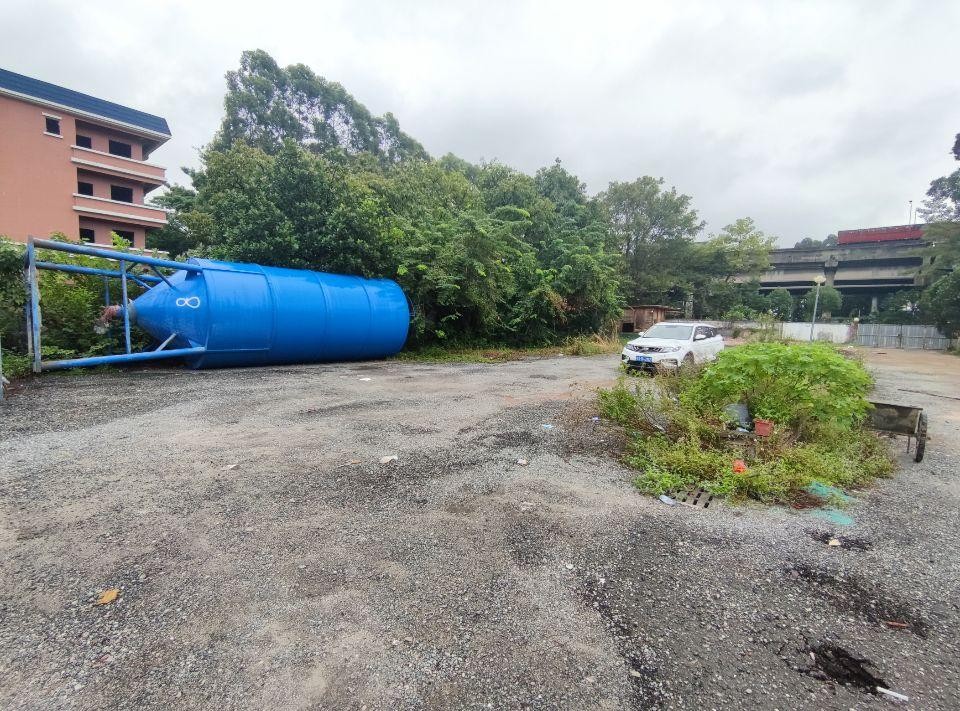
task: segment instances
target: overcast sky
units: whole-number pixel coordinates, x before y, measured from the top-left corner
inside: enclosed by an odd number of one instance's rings
[[[151,158],[167,166],[170,181],[189,183],[178,167],[198,165],[198,148],[208,142],[221,120],[225,72],[236,67],[242,50],[264,48],[282,64],[305,63],[326,78],[340,82],[374,113],[394,112],[402,127],[437,157],[449,151],[471,161],[496,159],[530,173],[558,157],[596,193],[612,181],[653,174],[691,196],[711,232],[745,215],[788,245],[805,236],[822,237],[839,229],[906,223],[908,200],[921,201],[930,180],[957,168],[948,152],[960,127],[960,3],[952,0],[787,2],[546,2],[293,2],[187,1],[138,3],[2,0],[1,16],[6,29],[0,51],[2,67],[166,117],[174,137]]]

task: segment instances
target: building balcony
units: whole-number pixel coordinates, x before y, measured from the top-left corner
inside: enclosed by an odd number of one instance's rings
[[[160,208],[134,203],[130,203],[74,193],[74,199],[73,210],[83,216],[95,219],[151,227],[161,227],[167,223],[167,216],[166,211]]]
[[[148,162],[132,159],[74,145],[71,149],[71,162],[84,170],[129,179],[156,186],[165,184],[165,168]]]

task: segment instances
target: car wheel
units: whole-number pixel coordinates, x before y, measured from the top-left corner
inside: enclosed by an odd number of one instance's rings
[[[692,353],[687,353],[683,359],[683,365],[687,367],[692,367],[695,363],[694,357]]]

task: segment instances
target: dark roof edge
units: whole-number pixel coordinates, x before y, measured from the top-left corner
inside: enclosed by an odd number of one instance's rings
[[[32,103],[59,109],[75,114],[79,117],[96,119],[164,142],[172,136],[169,127],[164,118],[115,103],[22,75],[0,68],[0,93]]]

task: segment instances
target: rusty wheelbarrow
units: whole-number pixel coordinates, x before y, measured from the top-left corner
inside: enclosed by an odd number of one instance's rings
[[[921,408],[877,402],[871,402],[873,409],[869,412],[868,425],[872,430],[907,436],[907,452],[910,453],[911,439],[916,439],[916,446],[914,460],[919,463],[924,457],[927,435],[927,416]]]

